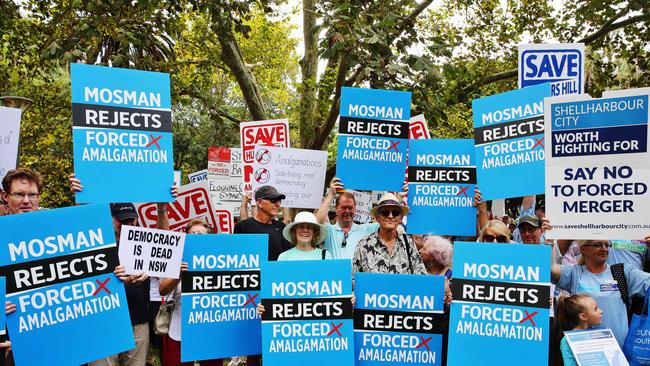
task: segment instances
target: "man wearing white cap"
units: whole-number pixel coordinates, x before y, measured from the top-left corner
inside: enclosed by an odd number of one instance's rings
[[[374,216],[379,225],[378,231],[362,239],[358,243],[352,260],[353,272],[364,272],[398,274],[427,274],[426,269],[412,240],[405,234],[399,234],[398,229],[404,215],[408,214],[409,210],[407,206],[402,206],[396,196],[391,193],[385,193],[381,198],[377,206],[372,209],[370,213]]]

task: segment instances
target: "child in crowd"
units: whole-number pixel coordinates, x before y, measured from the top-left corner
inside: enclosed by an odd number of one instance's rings
[[[563,332],[573,330],[585,330],[601,324],[603,311],[598,306],[597,302],[590,296],[586,294],[575,294],[573,295],[560,297],[558,301],[557,318],[560,343],[561,361],[558,356],[558,365],[571,366],[578,366],[567,341],[564,336]]]

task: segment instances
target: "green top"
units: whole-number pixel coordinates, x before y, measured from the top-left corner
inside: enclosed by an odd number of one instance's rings
[[[300,260],[322,260],[322,251],[325,249],[320,249],[316,248],[309,251],[305,251],[294,247],[280,254],[277,261]],[[332,259],[331,253],[327,250],[325,253],[325,259]]]

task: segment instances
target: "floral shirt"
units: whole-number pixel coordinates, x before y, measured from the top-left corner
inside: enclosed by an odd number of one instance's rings
[[[381,242],[378,231],[359,240],[352,260],[353,272],[365,272],[395,274],[427,274],[426,269],[420,257],[417,249],[409,237],[404,235],[398,235],[392,254],[388,250],[385,244]],[[411,258],[411,269],[409,265],[408,253]],[[408,243],[404,243],[405,236]],[[405,246],[408,245],[408,252]]]

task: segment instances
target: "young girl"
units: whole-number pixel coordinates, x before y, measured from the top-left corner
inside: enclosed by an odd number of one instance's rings
[[[589,329],[602,323],[602,311],[598,306],[597,302],[590,296],[586,294],[577,294],[573,295],[560,297],[558,301],[557,318],[558,331],[560,332],[558,339],[561,339],[559,348],[560,348],[562,359],[558,359],[557,365],[573,366],[577,366],[576,362],[567,341],[564,337],[564,331]]]

